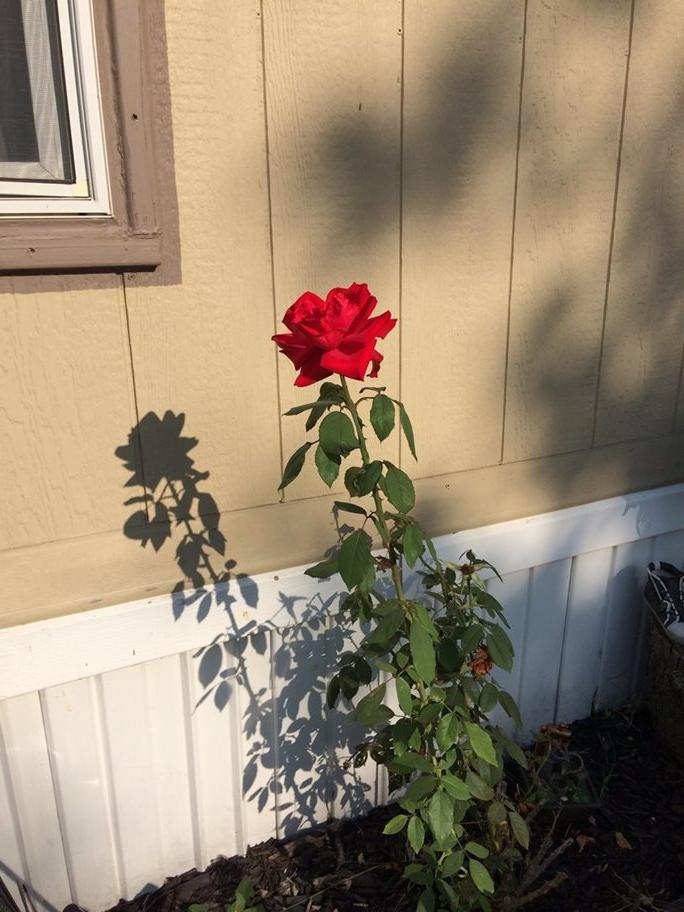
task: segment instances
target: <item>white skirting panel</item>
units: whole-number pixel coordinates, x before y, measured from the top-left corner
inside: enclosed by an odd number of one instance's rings
[[[338,654],[362,636],[339,618],[340,579],[319,584],[294,568],[212,592],[213,608],[198,621],[196,604],[186,597],[182,613],[169,595],[0,631],[0,873],[14,891],[17,879],[28,883],[39,908],[57,910],[72,901],[95,912],[193,866],[202,867],[219,854],[233,854],[274,835],[286,835],[333,815],[355,815],[386,796],[385,782],[372,766],[347,771],[340,762],[359,736],[339,713],[326,713],[323,695]],[[519,702],[525,723],[522,738],[546,721],[571,721],[598,708],[621,706],[637,696],[643,681],[645,620],[640,594],[647,561],[660,558],[681,564],[684,557],[684,484],[439,538],[438,545],[444,557],[456,559],[468,546],[500,567],[504,583],[491,579],[490,588],[508,611],[517,658],[513,674],[500,677]]]

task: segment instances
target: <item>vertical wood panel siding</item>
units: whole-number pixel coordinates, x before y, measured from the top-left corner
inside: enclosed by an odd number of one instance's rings
[[[676,0],[637,0],[635,11],[616,215],[614,247],[606,316],[596,423],[596,442],[602,443],[667,433],[673,427],[680,376],[684,322],[684,275],[681,252],[684,235],[684,162],[680,153],[684,139],[684,59],[680,42],[684,29],[684,6]]]
[[[333,816],[354,815],[387,798],[387,782],[374,765],[346,771],[341,762],[364,734],[347,720],[348,708],[329,714],[324,709],[324,693],[337,656],[364,634],[324,607],[335,603],[324,586],[322,600],[298,598],[308,606],[301,614],[279,610],[308,578],[295,571],[282,573],[263,594],[254,632],[238,639],[216,639],[198,655],[195,648],[217,628],[174,622],[170,610],[156,619],[151,643],[145,603],[122,607],[124,627],[112,628],[115,609],[107,609],[87,634],[68,618],[49,622],[47,648],[69,651],[60,641],[59,626],[71,624],[71,680],[0,701],[0,871],[11,880],[28,880],[40,908],[53,912],[72,900],[87,908],[103,908],[185,869],[205,866],[220,853],[231,856],[274,835],[285,836]],[[681,563],[684,553],[684,530],[678,530],[684,491],[674,487],[669,493],[644,495],[472,531],[468,543],[494,558],[504,570],[503,581],[489,580],[489,589],[505,606],[516,654],[514,671],[496,676],[519,703],[525,725],[516,735],[525,741],[541,723],[586,717],[594,708],[621,707],[643,690],[646,626],[641,594],[646,563],[651,557]],[[99,636],[108,642],[97,674],[88,676],[77,642]],[[436,544],[450,558],[464,549],[459,537],[446,536]],[[3,685],[6,693],[20,693],[26,686],[20,666]],[[492,718],[513,733],[510,720],[499,711]],[[18,627],[13,649],[26,649]],[[52,672],[64,681],[67,667]],[[129,646],[121,651],[122,633]]]
[[[471,3],[448,0],[416,0],[406,4],[405,19],[402,299],[402,394],[413,420],[420,449],[417,473],[423,477],[499,462],[500,455],[507,326],[507,306],[521,69],[524,4],[499,0]]]
[[[528,10],[526,63],[523,86],[514,254],[512,274],[511,315],[504,456],[507,461],[584,448],[591,444],[611,227],[630,19],[628,3],[588,4],[582,0],[555,0],[549,3],[531,3]]]
[[[306,289],[324,296],[331,287],[366,281],[384,308],[399,316],[399,179],[401,95],[401,4],[395,0],[336,0],[323,4],[286,0],[267,0],[264,4],[265,64],[276,312],[277,327],[287,307]],[[294,389],[294,369],[288,359],[278,357],[282,412],[313,397],[311,389]],[[381,346],[386,360],[381,381],[397,391],[399,378],[398,333],[394,331]],[[321,484],[311,458],[300,481],[286,493],[289,500],[321,494]],[[285,460],[301,443],[302,418],[283,418],[281,430]],[[387,458],[398,461],[398,443],[389,447]],[[335,489],[343,490],[341,477]]]
[[[122,523],[126,515],[121,506],[119,470],[110,455],[121,440],[121,428],[135,422],[132,381],[130,376],[123,297],[118,277],[114,288],[68,291],[68,279],[61,280],[65,289],[32,294],[2,294],[3,281],[0,277],[0,469],[4,483],[0,503],[0,550],[106,531]]]
[[[155,284],[155,279],[126,274],[125,279],[139,414],[153,411],[162,415],[167,408],[187,414],[186,432],[198,438],[197,462],[211,467],[213,496],[222,510],[251,507],[276,501],[280,466],[278,427],[278,394],[273,342],[273,313],[261,23],[258,3],[240,0],[228,4],[187,0],[166,4],[175,165],[180,217],[181,285]]]

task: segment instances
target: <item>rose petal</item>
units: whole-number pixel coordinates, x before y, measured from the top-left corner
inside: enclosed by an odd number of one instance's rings
[[[368,321],[367,326],[362,330],[365,332],[371,332],[377,338],[385,338],[388,333],[393,329],[397,322],[397,318],[391,318],[391,312],[387,311],[377,316],[372,318]]]
[[[318,349],[313,349],[302,361],[300,367],[300,373],[295,381],[295,385],[299,387],[307,386],[317,382],[331,375],[333,371],[324,367],[321,363],[321,351]]]
[[[308,291],[303,294],[288,308],[283,319],[285,326],[292,331],[299,330],[311,335],[316,333],[316,327],[325,312],[326,304],[319,296],[312,292]]]
[[[321,365],[332,372],[342,374],[350,378],[360,380],[364,379],[373,352],[374,344],[372,338],[369,342],[360,337],[353,339],[345,339],[340,347],[323,353],[321,360]]]
[[[376,350],[372,354],[372,369],[370,373],[369,372],[369,377],[373,378],[377,377],[381,362],[383,361],[383,355]]]

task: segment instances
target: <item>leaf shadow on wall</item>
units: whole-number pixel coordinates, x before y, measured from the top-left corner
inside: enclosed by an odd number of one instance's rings
[[[340,761],[361,738],[360,729],[344,721],[350,707],[328,712],[324,693],[337,656],[352,644],[356,632],[336,615],[341,593],[311,597],[279,592],[276,604],[265,606],[267,617],[279,616],[277,624],[247,617],[261,606],[259,587],[255,579],[237,570],[236,561],[227,556],[228,543],[220,527],[220,508],[206,486],[211,473],[198,469],[191,454],[198,444],[197,438],[184,435],[185,414],[168,411],[162,417],[149,411],[130,432],[127,443],[114,451],[130,474],[125,486],[136,491],[124,504],[134,509],[122,528],[126,537],[156,551],[175,545],[175,560],[181,575],[172,592],[172,609],[176,622],[192,613],[201,625],[216,610],[225,613],[226,628],[194,654],[200,693],[194,712],[224,711],[233,700],[242,725],[241,744],[235,754],[243,756],[242,792],[247,802],[254,802],[259,813],[272,811],[280,837],[315,824],[336,813],[359,814],[377,800],[376,788]]]

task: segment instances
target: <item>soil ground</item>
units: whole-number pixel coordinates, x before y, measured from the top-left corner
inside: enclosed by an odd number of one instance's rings
[[[595,790],[598,806],[558,822],[553,839],[558,844],[570,836],[573,844],[544,875],[545,880],[562,871],[569,876],[560,886],[523,908],[532,912],[684,912],[684,769],[664,755],[654,740],[646,716],[625,713],[599,715],[574,724],[568,748],[582,757]],[[187,912],[189,904],[202,903],[219,912],[233,899],[240,878],[250,877],[265,912],[300,909],[304,912],[402,912],[415,909],[415,898],[399,875],[407,859],[403,836],[383,837],[382,829],[394,810],[382,807],[355,821],[335,821],[284,842],[273,840],[249,849],[245,857],[219,858],[204,872],[190,871],[168,880],[160,889],[116,906],[116,912]],[[537,818],[535,839],[544,838],[543,822]]]

